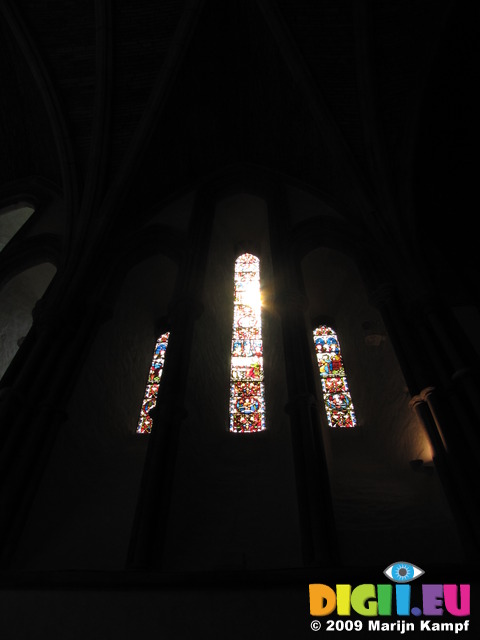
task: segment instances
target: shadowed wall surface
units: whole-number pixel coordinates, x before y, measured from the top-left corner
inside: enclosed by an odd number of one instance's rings
[[[399,558],[420,566],[430,582],[472,582],[480,561],[479,464],[479,268],[475,222],[479,96],[472,89],[479,62],[478,7],[472,2],[383,0],[209,0],[40,3],[0,1],[0,462],[0,582],[2,589],[1,637],[129,637],[210,635],[299,637],[311,633],[307,585],[385,581],[384,569]],[[229,385],[235,259],[246,251],[260,259],[266,414],[266,431],[249,434],[229,433]],[[337,331],[358,424],[353,430],[329,428],[311,332],[321,322]],[[170,337],[150,435],[135,433],[155,341],[166,330]]]

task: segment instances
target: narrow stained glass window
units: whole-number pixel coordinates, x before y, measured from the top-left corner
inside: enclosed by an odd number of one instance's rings
[[[338,337],[333,329],[325,325],[321,325],[313,331],[317,360],[321,378],[324,401],[329,424],[331,428],[344,427],[356,427],[356,419],[353,405],[346,378]]]
[[[137,427],[137,433],[150,433],[152,428],[152,419],[149,412],[155,407],[160,383],[162,375],[169,335],[168,331],[159,337],[156,343],[147,382],[145,394],[142,405],[139,421]]]
[[[246,253],[237,258],[235,265],[234,288],[234,313],[231,358],[230,423],[230,431],[237,433],[259,432],[265,430],[265,414],[263,360],[263,349],[261,329],[260,263],[259,259],[251,254]]]

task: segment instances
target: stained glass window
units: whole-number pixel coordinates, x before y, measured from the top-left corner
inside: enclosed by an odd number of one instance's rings
[[[230,431],[237,433],[251,433],[265,430],[265,413],[263,359],[263,347],[261,329],[260,263],[259,259],[252,254],[246,253],[237,258],[235,265],[234,288],[234,313],[231,355],[230,400]]]
[[[352,399],[348,387],[338,337],[333,329],[325,325],[321,325],[313,331],[317,360],[321,378],[324,401],[329,424],[331,428],[344,427],[356,427],[356,419]]]
[[[139,421],[137,427],[137,433],[150,433],[152,428],[152,419],[150,415],[151,410],[155,407],[164,365],[166,351],[168,343],[169,331],[159,337],[155,346],[152,362],[148,376],[145,394],[142,405]]]

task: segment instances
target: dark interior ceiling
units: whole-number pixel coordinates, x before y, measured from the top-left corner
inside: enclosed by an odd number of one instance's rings
[[[349,217],[360,220],[365,211],[373,211],[394,234],[400,229],[437,266],[444,261],[462,261],[469,271],[476,270],[475,188],[478,171],[478,109],[479,6],[476,2],[437,0],[128,0],[107,1],[5,0],[0,5],[0,73],[3,81],[0,96],[0,170],[3,184],[38,179],[53,183],[71,204],[73,219],[82,209],[82,201],[96,193],[98,206],[116,190],[124,196],[114,215],[140,218],[156,201],[166,200],[228,166],[251,165],[272,171],[332,201]]]

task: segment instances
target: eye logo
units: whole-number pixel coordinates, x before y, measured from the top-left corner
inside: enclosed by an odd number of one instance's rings
[[[424,571],[415,565],[407,562],[402,562],[398,561],[390,565],[384,570],[384,574],[391,580],[398,583],[407,583],[419,577],[424,574]]]

